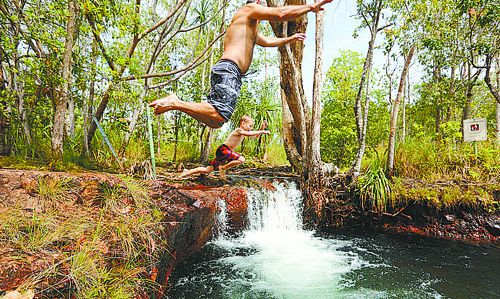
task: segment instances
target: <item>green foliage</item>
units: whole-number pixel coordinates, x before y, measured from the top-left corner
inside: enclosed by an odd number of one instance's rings
[[[475,181],[488,181],[500,175],[500,149],[489,143],[480,143],[477,145],[478,149],[478,157],[474,155],[473,145],[468,143],[456,143],[435,142],[432,138],[426,137],[420,137],[416,138],[410,138],[396,148],[395,169],[397,175],[403,178],[420,178],[428,180],[462,178]]]
[[[322,98],[324,104],[322,113],[321,124],[321,152],[323,161],[333,162],[341,168],[345,168],[349,167],[353,160],[358,146],[355,120],[354,115],[354,103],[363,66],[363,59],[360,54],[352,51],[347,50],[341,52],[340,57],[335,58],[326,76],[324,92]],[[388,119],[389,117],[388,108],[384,98],[385,94],[381,89],[373,89],[371,96],[370,109],[368,119],[369,124],[367,132],[367,143],[368,147],[374,147],[388,139]]]
[[[391,184],[385,174],[384,167],[378,158],[373,160],[368,168],[361,178],[359,178],[358,184],[360,192],[360,196],[362,208],[368,203],[370,204],[370,209],[380,214],[386,211],[390,203],[393,208],[394,204],[394,198],[392,193]]]

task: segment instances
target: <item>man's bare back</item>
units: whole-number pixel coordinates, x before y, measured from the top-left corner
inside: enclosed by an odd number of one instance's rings
[[[227,29],[226,36],[224,42],[224,51],[221,58],[230,60],[236,63],[239,67],[242,73],[246,73],[251,63],[253,55],[253,50],[256,44],[258,20],[250,18],[250,14],[248,4],[237,11],[231,21]]]
[[[260,20],[276,21],[280,22],[290,20],[300,16],[310,11],[316,11],[323,10],[321,6],[333,0],[322,0],[311,5],[276,7],[264,7],[258,4],[253,3],[245,5],[236,12],[231,21],[228,27],[224,43],[224,51],[221,59],[227,59],[235,62],[243,73],[247,71],[251,63],[253,56],[253,50],[256,43],[262,46],[280,46],[295,40],[303,40],[306,35],[295,35],[286,40],[261,36],[258,32],[258,25]]]

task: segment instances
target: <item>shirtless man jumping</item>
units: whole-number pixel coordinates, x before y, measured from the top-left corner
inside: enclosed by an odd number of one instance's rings
[[[224,42],[224,49],[221,59],[212,67],[211,80],[211,89],[207,97],[207,102],[188,102],[180,100],[175,94],[154,101],[148,105],[153,108],[156,115],[172,110],[179,110],[212,128],[219,128],[230,119],[233,113],[239,96],[242,83],[242,75],[246,73],[251,63],[255,44],[265,47],[278,47],[296,41],[302,41],[306,38],[304,33],[297,33],[292,36],[283,38],[266,37],[258,32],[258,25],[261,20],[267,20],[273,22],[282,22],[295,19],[309,12],[320,12],[324,4],[332,2],[334,0],[321,0],[313,4],[292,6],[274,7],[267,7],[264,0],[248,0],[244,6],[237,11],[228,27]]]

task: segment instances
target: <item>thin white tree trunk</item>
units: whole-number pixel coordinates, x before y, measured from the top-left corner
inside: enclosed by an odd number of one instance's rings
[[[308,222],[317,225],[320,223],[323,217],[324,203],[324,199],[321,192],[314,192],[322,190],[323,184],[323,170],[320,151],[320,131],[321,109],[321,97],[323,78],[322,79],[323,67],[323,51],[324,13],[319,11],[316,15],[316,44],[315,63],[313,87],[313,91],[312,112],[308,120],[307,149],[303,176],[305,183],[305,212],[304,219]]]
[[[368,122],[368,117],[370,97],[369,98],[370,84],[370,76],[372,65],[374,47],[376,38],[378,31],[378,26],[380,19],[383,4],[383,0],[378,0],[376,4],[377,6],[377,10],[372,17],[371,24],[369,25],[371,32],[371,38],[369,42],[368,49],[365,61],[356,99],[354,110],[355,114],[358,142],[358,151],[351,167],[350,172],[354,178],[358,176],[361,168],[361,164],[364,154],[366,146],[366,133]],[[365,89],[365,99],[364,112],[362,105],[363,89]]]
[[[408,72],[406,80],[407,92],[407,94],[405,98],[403,95],[402,102],[402,126],[401,141],[404,142],[406,137],[406,103],[409,103],[410,99],[410,90],[411,92],[410,85],[410,76]]]
[[[316,48],[315,63],[313,87],[313,91],[312,114],[309,123],[309,130],[307,138],[308,140],[308,159],[306,159],[308,164],[306,168],[305,178],[321,176],[322,164],[320,150],[320,132],[321,110],[321,97],[323,78],[322,74],[323,62],[323,51],[324,13],[322,12],[316,14]]]
[[[75,130],[75,101],[73,97],[69,96],[68,98],[68,102],[67,121],[67,136],[71,138],[75,137],[74,136]]]
[[[83,134],[84,150],[83,152],[84,156],[88,156],[90,149],[88,141],[88,132],[91,120],[92,122],[93,105],[95,93],[95,79],[96,73],[97,51],[97,43],[94,38],[92,47],[91,68],[91,80],[89,90],[89,95],[88,100],[84,100],[83,109]]]
[[[407,77],[407,75],[412,58],[413,58],[416,46],[412,45],[406,58],[405,61],[401,76],[397,94],[391,113],[390,122],[389,142],[388,149],[388,162],[387,160],[388,174],[389,176],[393,176],[394,172],[394,157],[395,153],[396,131],[396,127],[397,123],[399,106],[402,98],[404,97],[405,84]]]

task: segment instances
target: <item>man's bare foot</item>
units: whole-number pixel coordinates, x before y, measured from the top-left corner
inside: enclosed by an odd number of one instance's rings
[[[187,169],[184,169],[182,173],[178,176],[178,179],[185,179],[189,177],[188,171],[189,172]]]
[[[221,180],[226,180],[226,176],[225,171],[226,171],[223,167],[222,169],[219,165],[219,176]]]
[[[158,115],[171,110],[175,109],[176,105],[176,102],[180,101],[179,100],[179,98],[174,94],[172,94],[164,98],[160,99],[154,101],[149,104],[149,107],[153,107],[155,115]]]

